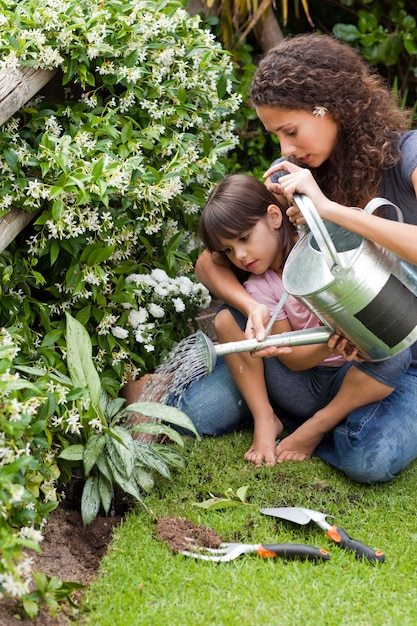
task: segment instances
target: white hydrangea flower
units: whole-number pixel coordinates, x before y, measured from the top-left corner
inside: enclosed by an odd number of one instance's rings
[[[160,306],[154,303],[150,303],[149,307],[149,311],[152,316],[156,318],[163,318],[165,314],[165,313],[164,309]]]

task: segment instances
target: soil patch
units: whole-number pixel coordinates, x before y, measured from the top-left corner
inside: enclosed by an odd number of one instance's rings
[[[160,519],[157,523],[157,535],[160,540],[169,544],[174,552],[179,552],[190,547],[191,543],[198,546],[210,548],[218,548],[222,542],[222,540],[215,530],[202,525],[197,526],[185,518],[168,517]]]
[[[123,520],[119,514],[113,517],[98,517],[91,525],[83,527],[80,512],[60,506],[50,514],[43,532],[44,539],[41,544],[42,553],[32,553],[33,559],[33,570],[38,571],[57,578],[62,581],[69,581],[89,585],[95,576],[101,560],[107,549],[112,536],[113,530]],[[22,620],[19,604],[11,599],[2,599],[0,603],[0,626],[28,625],[33,626],[68,626],[68,621],[74,613],[73,608],[64,606],[62,611],[53,618],[47,609],[42,609],[34,620]],[[75,594],[75,599],[78,603],[82,596],[82,590]]]

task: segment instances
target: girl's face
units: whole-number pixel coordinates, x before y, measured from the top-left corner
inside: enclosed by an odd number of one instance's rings
[[[278,230],[282,222],[282,215],[278,207],[274,205],[269,205],[268,212],[264,218],[259,219],[255,226],[231,239],[219,237],[219,240],[222,245],[221,251],[225,253],[229,260],[237,267],[253,274],[262,274],[269,268],[279,273],[281,272],[282,255],[280,248],[280,242]]]
[[[280,142],[282,154],[288,159],[292,157],[298,165],[316,168],[330,158],[336,146],[338,131],[338,127],[329,113],[325,112],[323,116],[316,116],[304,110],[290,110],[264,106],[260,106],[255,109],[258,116],[267,131],[277,136]]]

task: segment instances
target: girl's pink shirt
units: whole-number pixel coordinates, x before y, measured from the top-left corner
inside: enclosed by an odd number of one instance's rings
[[[272,270],[268,270],[260,275],[252,274],[244,284],[245,288],[252,297],[257,301],[267,306],[272,314],[284,292],[284,287],[281,278]],[[293,331],[316,327],[322,325],[319,319],[294,297],[289,294],[286,301],[277,318],[279,321],[287,318]],[[338,367],[346,363],[342,356],[329,356],[320,364],[322,365]]]

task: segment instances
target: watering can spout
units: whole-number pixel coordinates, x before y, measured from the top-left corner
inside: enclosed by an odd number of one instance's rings
[[[196,336],[202,362],[207,373],[208,374],[212,373],[215,367],[218,356],[223,356],[228,354],[244,352],[251,352],[260,350],[270,347],[306,345],[325,343],[329,340],[334,331],[328,327],[321,326],[297,331],[293,331],[269,336],[264,341],[260,342],[255,339],[245,340],[220,344],[215,344],[201,331],[197,331]]]

